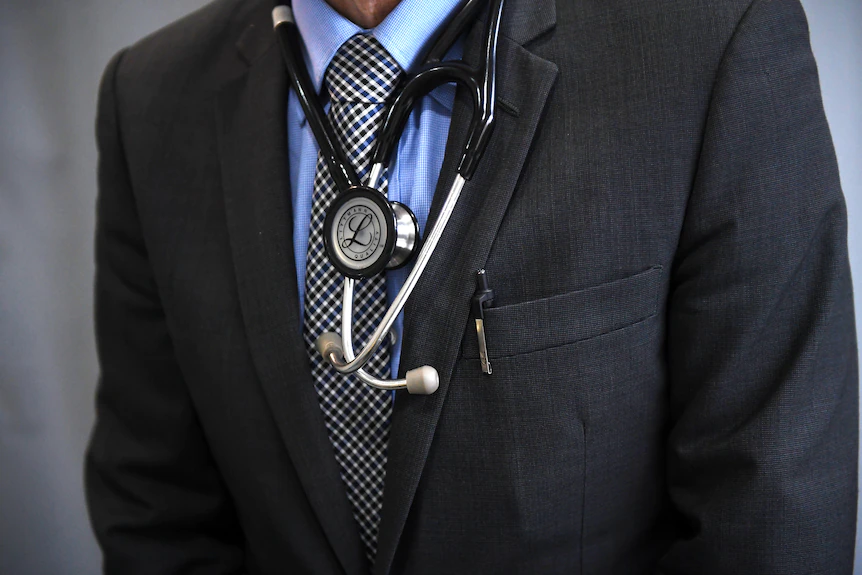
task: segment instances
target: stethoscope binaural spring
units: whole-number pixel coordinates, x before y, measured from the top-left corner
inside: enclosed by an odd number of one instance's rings
[[[344,277],[343,287],[341,333],[325,332],[316,339],[316,349],[341,374],[355,373],[360,380],[380,390],[406,389],[412,394],[432,394],[439,387],[439,374],[432,366],[424,366],[409,370],[404,379],[384,380],[366,372],[363,368],[377,348],[385,341],[397,317],[419,280],[443,233],[466,182],[471,179],[484,152],[494,126],[496,82],[496,52],[504,0],[493,0],[486,28],[483,65],[476,69],[461,61],[442,61],[443,56],[481,9],[486,0],[466,0],[428,53],[420,68],[403,82],[397,96],[386,110],[382,126],[375,142],[367,185],[363,185],[340,147],[315,90],[302,56],[300,35],[289,4],[277,6],[272,12],[273,22],[290,81],[339,193],[327,211],[324,227],[324,241],[328,259]],[[415,103],[438,86],[455,82],[471,96],[473,112],[469,133],[455,177],[436,221],[421,241],[416,218],[407,206],[387,199],[377,187]],[[357,354],[353,348],[353,294],[356,281],[408,264],[415,257],[415,262],[403,285],[370,339]]]

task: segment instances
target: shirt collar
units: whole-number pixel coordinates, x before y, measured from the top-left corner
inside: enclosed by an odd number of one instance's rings
[[[322,87],[325,71],[341,45],[356,33],[371,32],[405,71],[411,72],[421,63],[420,59],[435,38],[441,26],[457,8],[462,0],[402,0],[385,19],[373,30],[364,30],[338,13],[324,0],[293,0],[292,5],[295,20],[303,40],[306,64],[315,88],[319,92]],[[431,92],[432,97],[451,111],[454,98],[454,86],[447,86]],[[460,58],[462,48],[459,41],[453,46],[446,58]]]

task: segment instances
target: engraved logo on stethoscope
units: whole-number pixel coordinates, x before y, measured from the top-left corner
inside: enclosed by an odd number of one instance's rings
[[[348,231],[352,232],[352,236],[342,241],[342,248],[349,248],[356,243],[362,248],[367,247],[370,242],[370,236],[366,242],[361,240],[370,234],[365,233],[371,224],[371,214],[358,215],[358,214],[351,217],[347,224]]]
[[[361,205],[355,205],[344,212],[339,219],[337,237],[342,253],[347,257],[355,261],[363,261],[374,255],[381,241],[380,224],[377,214],[367,206]]]

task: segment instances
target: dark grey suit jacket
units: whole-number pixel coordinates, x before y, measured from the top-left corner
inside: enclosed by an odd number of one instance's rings
[[[857,368],[844,204],[804,16],[798,0],[508,0],[499,55],[499,118],[485,160],[465,190],[439,247],[407,308],[401,371],[429,363],[441,372],[440,390],[432,396],[396,396],[375,574],[514,573],[655,574],[849,574],[852,565],[857,485]],[[100,150],[96,290],[98,339],[102,370],[97,423],[87,457],[87,488],[92,517],[109,574],[366,573],[368,569],[323,423],[300,334],[286,146],[286,78],[271,30],[268,1],[221,0],[118,54],[104,74],[97,127]],[[486,268],[498,298],[486,317],[493,376],[481,375],[468,304],[477,268]],[[469,119],[468,99],[458,95],[440,187],[448,186]],[[466,59],[477,61],[481,37],[477,27],[466,40]],[[433,220],[443,198],[439,190],[430,213]]]

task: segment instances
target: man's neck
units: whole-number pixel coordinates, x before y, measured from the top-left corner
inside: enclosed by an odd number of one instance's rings
[[[370,29],[375,27],[382,22],[391,11],[396,7],[400,0],[326,0],[328,4],[343,16],[364,29]]]

